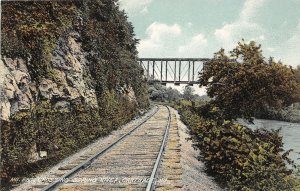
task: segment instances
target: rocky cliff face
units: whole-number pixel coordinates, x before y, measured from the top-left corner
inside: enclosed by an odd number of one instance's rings
[[[28,62],[28,60],[24,60],[20,58],[15,59],[5,58],[0,59],[0,72],[1,70],[0,77],[1,81],[0,85],[1,97],[1,119],[8,120],[10,116],[18,111],[30,110],[30,106],[34,101],[37,95],[36,84],[31,80],[26,63]]]
[[[18,1],[1,3],[1,45],[0,72],[0,107],[1,143],[0,148],[3,166],[0,170],[1,183],[9,181],[13,177],[34,169],[35,161],[44,159],[42,155],[49,159],[46,163],[59,160],[98,138],[107,134],[130,120],[137,115],[138,111],[148,107],[147,82],[143,76],[143,72],[137,61],[136,41],[132,25],[127,20],[126,14],[120,10],[115,0],[71,0],[69,1]]]
[[[0,62],[0,68],[1,90],[2,94],[1,99],[1,119],[5,120],[9,120],[9,117],[19,111],[29,111],[34,102],[40,100],[51,100],[55,109],[69,109],[70,104],[85,104],[94,107],[98,107],[94,87],[85,80],[91,78],[87,66],[87,61],[85,58],[85,53],[81,47],[80,37],[79,33],[73,31],[67,33],[60,38],[55,48],[49,56],[51,57],[51,64],[48,72],[48,76],[44,77],[38,82],[33,80],[28,69],[31,60],[29,57],[27,60],[20,58],[10,59],[12,58],[3,57]]]

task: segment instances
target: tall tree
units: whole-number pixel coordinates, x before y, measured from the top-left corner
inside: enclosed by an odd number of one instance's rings
[[[207,93],[213,99],[209,102],[221,110],[225,118],[230,119],[234,119],[239,117],[243,117],[250,120],[256,110],[266,106],[277,108],[288,105],[298,100],[300,87],[291,68],[288,67],[279,62],[275,62],[273,59],[265,60],[262,54],[261,46],[256,44],[255,42],[246,43],[243,41],[238,43],[237,47],[232,50],[229,56],[225,54],[224,48],[214,54],[214,58],[208,62],[207,66],[200,76],[200,86],[207,86]]]

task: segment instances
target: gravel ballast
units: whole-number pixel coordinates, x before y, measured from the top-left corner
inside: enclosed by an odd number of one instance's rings
[[[204,163],[196,159],[199,154],[199,151],[195,150],[192,146],[192,141],[186,139],[190,137],[188,133],[188,128],[184,125],[182,121],[180,121],[180,116],[176,110],[172,109],[176,113],[178,126],[179,126],[179,132],[181,148],[181,162],[183,174],[182,173],[183,190],[190,191],[219,191],[223,190],[218,185],[213,179],[212,177],[208,176],[205,172],[205,167]]]
[[[197,160],[197,156],[199,155],[199,151],[195,150],[192,146],[192,142],[190,140],[186,140],[189,136],[187,127],[180,121],[180,117],[177,111],[171,108],[171,112],[175,113],[178,126],[179,135],[180,155],[180,164],[182,167],[182,187],[177,190],[196,191],[218,191],[222,190],[215,182],[212,177],[208,176],[205,172],[205,166],[203,162]],[[32,189],[33,185],[42,180],[46,180],[58,174],[62,173],[62,168],[71,163],[76,161],[81,156],[89,155],[89,153],[93,153],[97,150],[105,147],[116,140],[126,132],[127,132],[146,117],[155,111],[154,107],[153,109],[144,116],[138,119],[134,120],[115,131],[113,131],[109,136],[103,137],[72,155],[63,160],[58,164],[52,167],[47,171],[39,174],[34,178],[28,179],[28,181],[13,189],[17,191],[32,190],[39,190],[41,189]],[[64,173],[67,171],[63,171]]]

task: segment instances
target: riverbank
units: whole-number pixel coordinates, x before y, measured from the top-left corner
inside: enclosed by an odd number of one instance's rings
[[[247,127],[239,124],[234,121],[224,120],[217,109],[198,106],[193,105],[187,102],[176,103],[175,108],[179,111],[182,121],[188,126],[194,146],[201,151],[198,158],[205,164],[206,170],[210,174],[216,179],[219,184],[230,190],[288,190],[299,189],[300,182],[295,176],[291,174],[287,167],[288,160],[283,150],[283,142],[280,135],[276,131],[258,130],[254,131]]]
[[[262,119],[275,120],[288,122],[295,123],[300,123],[300,110],[299,106],[297,107],[289,107],[278,111],[278,110],[267,109],[267,110],[259,112],[259,113],[254,117]]]
[[[299,140],[300,134],[300,123],[294,123],[282,121],[275,120],[261,119],[255,119],[252,124],[246,122],[242,120],[238,120],[239,124],[245,125],[253,130],[259,129],[263,128],[269,130],[277,130],[281,128],[280,132],[279,133],[283,138],[283,144],[284,142],[283,149],[286,151],[290,149],[293,149],[289,156],[292,160],[294,160],[297,165],[300,165],[300,159],[299,161],[300,155],[297,153],[300,153],[300,138]]]

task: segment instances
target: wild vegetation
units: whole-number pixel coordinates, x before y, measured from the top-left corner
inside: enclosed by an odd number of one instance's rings
[[[169,87],[168,88],[164,86],[159,83],[155,83],[149,86],[148,94],[149,92],[149,97],[152,101],[163,102],[170,102],[168,103],[174,102],[178,102],[178,101],[183,99],[191,101],[197,101],[204,100],[202,101],[208,100],[206,96],[200,96],[194,93],[194,88],[188,85],[183,87],[182,93],[177,90],[177,89]]]
[[[294,164],[287,156],[290,151],[283,152],[283,145],[282,138],[277,131],[256,130],[254,131],[246,127],[236,123],[234,119],[243,118],[252,121],[254,114],[263,107],[280,108],[299,100],[299,93],[300,87],[293,74],[293,70],[273,60],[265,61],[262,55],[261,47],[252,42],[248,44],[241,41],[228,57],[223,49],[216,53],[214,57],[208,64],[200,77],[200,84],[207,87],[207,93],[212,99],[207,103],[193,105],[189,102],[183,101],[175,106],[180,112],[182,120],[186,123],[190,130],[194,146],[200,150],[200,158],[206,164],[208,172],[215,176],[219,183],[230,190],[259,190],[263,191],[268,190],[300,190],[300,182],[287,167],[286,163]]]
[[[82,49],[86,52],[89,74],[84,77],[95,90],[98,104],[98,108],[91,108],[87,105],[71,104],[71,111],[57,110],[53,108],[53,100],[47,100],[36,97],[36,101],[30,111],[18,113],[11,117],[10,121],[2,121],[1,126],[1,148],[1,157],[2,161],[1,176],[1,184],[9,184],[10,178],[22,176],[35,171],[41,167],[46,166],[70,154],[100,136],[105,135],[122,124],[134,117],[139,109],[148,108],[147,84],[142,74],[142,68],[138,65],[136,45],[138,41],[134,38],[133,25],[127,21],[126,13],[120,11],[116,1],[108,0],[95,0],[75,1],[26,1],[2,2],[1,33],[2,31],[1,52],[2,56],[13,58],[31,58],[30,65],[27,66],[32,78],[38,85],[43,77],[53,76],[50,55],[59,39],[67,31],[76,31],[81,35]],[[30,162],[30,151],[35,145],[38,151],[47,151],[47,159],[33,163]],[[124,96],[125,87],[131,87],[135,94],[136,100],[132,101]]]
[[[149,98],[154,101],[178,101],[181,97],[181,95],[179,91],[170,87],[168,88],[164,86],[159,83],[155,83],[151,85],[150,84],[148,92],[149,94]]]
[[[254,116],[255,112],[267,106],[277,109],[291,104],[298,101],[300,97],[300,86],[297,82],[293,73],[293,70],[279,62],[275,62],[271,57],[267,62],[262,54],[261,46],[252,41],[248,44],[244,42],[240,42],[236,48],[231,51],[229,56],[225,54],[224,48],[222,49],[214,55],[214,57],[207,65],[199,80],[201,86],[207,86],[207,95],[214,98],[210,104],[220,108],[225,118],[231,119],[235,119],[238,117],[249,119]]]
[[[208,174],[214,176],[220,185],[231,190],[247,190],[255,191],[272,190],[276,191],[281,190],[300,190],[300,181],[293,175],[291,170],[287,169],[286,163],[293,163],[287,157],[289,152],[283,152],[283,147],[282,137],[275,131],[258,130],[254,131],[246,127],[229,120],[224,120],[217,108],[207,108],[207,105],[193,107],[190,102],[183,101],[179,104],[174,107],[179,110],[182,120],[189,128],[193,142],[193,146],[201,151],[199,157],[206,165]]]
[[[296,103],[291,106],[283,108],[279,110],[275,110],[277,109],[267,107],[255,113],[255,117],[258,118],[263,119],[267,119],[283,121],[291,122],[296,123],[300,123],[300,110],[299,103]]]

